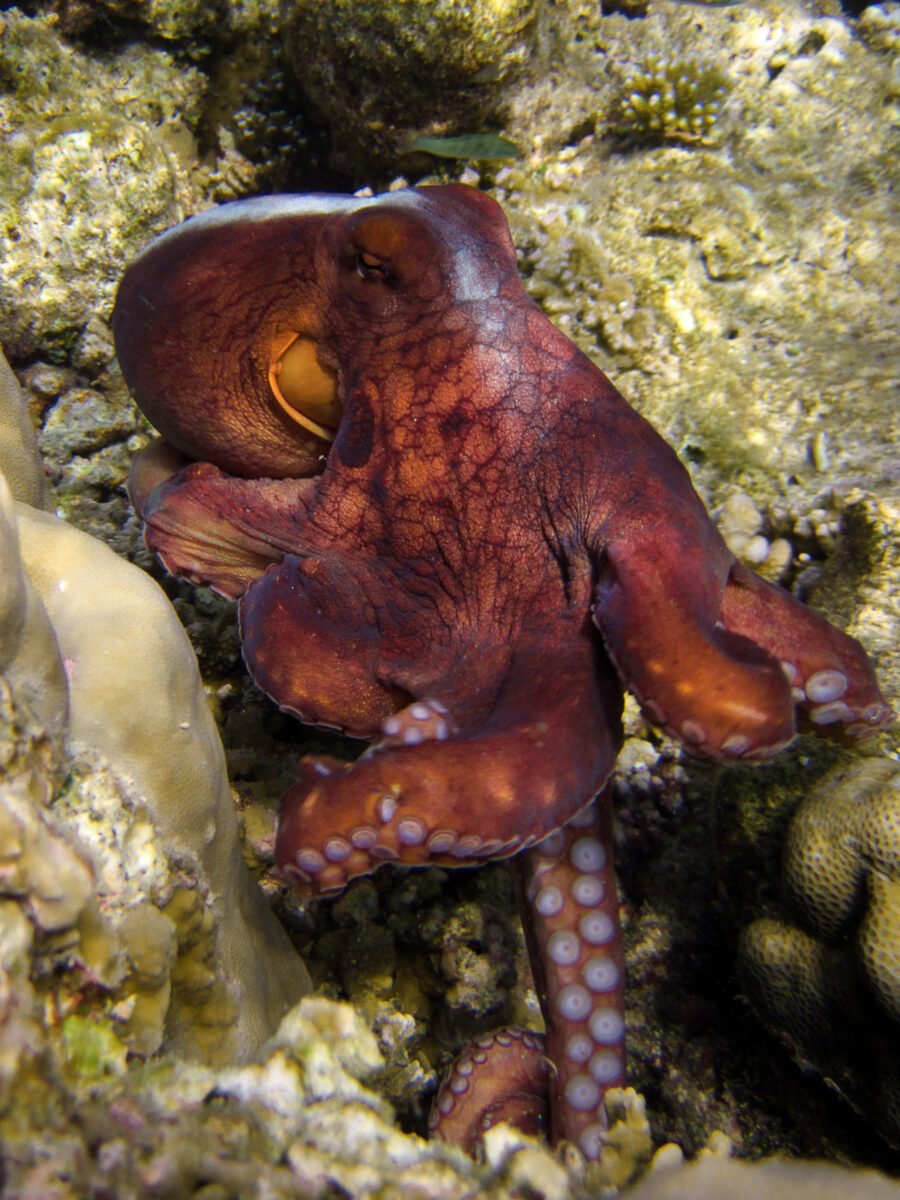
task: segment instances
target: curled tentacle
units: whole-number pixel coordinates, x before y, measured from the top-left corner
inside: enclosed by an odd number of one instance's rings
[[[429,1118],[429,1134],[458,1145],[469,1153],[474,1153],[482,1135],[495,1125],[505,1121],[531,1136],[547,1135],[549,1127],[549,1087],[552,1068],[545,1054],[543,1036],[527,1030],[510,1027],[494,1031],[471,1042],[450,1066],[434,1099]]]
[[[885,728],[892,721],[892,713],[881,692],[872,666],[861,645],[784,589],[763,580],[737,562],[733,565],[722,602],[722,621],[727,629],[751,640],[779,662],[791,686],[800,728],[850,745],[867,740]]]
[[[435,699],[416,701],[397,716],[400,729],[413,729],[419,705],[432,730],[412,745],[394,732],[351,765],[336,769],[312,759],[303,760],[299,782],[284,797],[276,842],[276,859],[281,872],[302,892],[315,895],[340,889],[352,877],[370,872],[385,862],[459,866],[511,856],[539,841],[570,818],[603,785],[613,765],[620,739],[621,694],[608,668],[599,671],[590,637],[581,637],[566,652],[551,653],[540,643],[515,647],[507,676],[488,717],[473,727],[465,723],[465,708],[448,701],[446,715],[435,710]],[[536,689],[543,700],[538,714],[534,713],[532,697]]]
[[[231,476],[208,463],[195,463],[176,469],[183,456],[160,440],[142,451],[133,464],[129,489],[142,518],[146,544],[170,572],[211,588],[230,599],[237,599],[272,566],[303,545],[304,502],[314,489],[314,481],[252,480]]]

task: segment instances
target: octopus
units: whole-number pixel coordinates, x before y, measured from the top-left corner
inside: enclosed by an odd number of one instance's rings
[[[261,690],[300,721],[370,742],[354,763],[307,755],[282,803],[274,854],[282,877],[307,897],[326,895],[386,863],[462,867],[517,855],[522,911],[546,1021],[546,1044],[531,1032],[504,1029],[472,1044],[451,1069],[433,1107],[434,1131],[470,1146],[498,1119],[567,1139],[595,1159],[605,1136],[604,1092],[624,1079],[623,965],[605,788],[621,745],[623,691],[633,692],[646,718],[701,755],[727,762],[765,760],[808,730],[851,746],[875,735],[891,718],[862,646],[785,591],[760,579],[730,554],[673,450],[529,298],[517,272],[515,248],[501,207],[472,187],[442,184],[371,196],[278,196],[229,203],[165,233],[133,262],[121,281],[113,321],[119,362],[139,405],[162,437],[136,456],[129,487],[150,547],[169,571],[236,599],[246,667]]]

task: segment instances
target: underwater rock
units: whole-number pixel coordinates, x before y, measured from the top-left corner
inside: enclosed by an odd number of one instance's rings
[[[900,1145],[900,1070],[895,1049],[900,1042],[900,765],[891,759],[861,758],[830,773],[796,806],[784,845],[782,888],[783,916],[758,918],[744,930],[739,950],[743,987],[764,1024],[788,1046],[796,1059],[814,1068],[895,1145]]]
[[[140,23],[154,37],[173,42],[184,41],[194,50],[205,41],[231,35],[246,35],[264,28],[277,26],[280,0],[182,0],[46,0],[42,7],[53,12],[66,36],[81,36],[99,26],[108,26],[115,20],[123,21],[126,27]]]
[[[31,20],[14,9],[0,15],[0,78],[13,84],[0,90],[0,129],[15,131],[0,141],[0,201],[5,215],[0,227],[0,342],[14,360],[40,353],[61,357],[71,351],[92,314],[109,315],[116,282],[125,264],[151,236],[195,211],[201,201],[178,153],[177,140],[166,133],[195,111],[203,80],[198,73],[177,65],[164,51],[135,49],[101,62],[65,44],[54,30],[52,18]]]
[[[193,37],[202,33],[210,34],[218,21],[222,21],[222,4],[220,0],[210,3],[206,0],[101,0],[101,4],[94,6],[104,9],[111,15],[131,21],[139,21],[147,26],[153,34],[165,40],[179,40]]]
[[[841,498],[855,485],[874,492],[890,490],[895,456],[889,429],[895,402],[890,348],[897,340],[897,243],[892,181],[892,60],[856,39],[848,23],[800,5],[654,5],[643,20],[603,15],[601,5],[578,4],[574,20],[560,17],[554,57],[532,81],[511,85],[505,134],[524,149],[522,159],[489,175],[510,219],[526,285],[541,305],[676,447],[714,507],[737,487],[751,494],[765,515],[777,512],[781,536],[822,496]],[[622,111],[630,76],[660,54],[669,62],[713,62],[726,74],[729,90],[707,145],[623,144]]]
[[[533,46],[539,4],[532,0],[480,0],[464,5],[445,0],[424,5],[411,0],[294,0],[288,27],[288,50],[299,84],[324,121],[332,139],[332,166],[358,178],[367,171],[383,174],[393,168],[406,140],[414,133],[478,133],[484,121],[497,112],[504,85],[524,67]]]
[[[127,261],[149,236],[187,215],[192,206],[178,196],[177,175],[172,159],[142,125],[82,110],[43,128],[31,154],[31,171],[18,173],[24,187],[3,197],[10,208],[15,237],[3,237],[0,252],[4,265],[0,295],[4,317],[0,332],[9,352],[21,358],[41,349],[48,353],[70,350],[92,312],[110,310],[115,280]]]

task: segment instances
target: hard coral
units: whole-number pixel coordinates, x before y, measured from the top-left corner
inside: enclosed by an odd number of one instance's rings
[[[791,821],[785,847],[783,871],[784,919],[760,918],[744,931],[741,947],[742,971],[745,989],[765,1024],[787,1042],[799,1059],[814,1065],[842,1094],[867,1115],[889,1140],[900,1143],[900,1077],[895,1050],[900,1032],[900,766],[891,759],[862,759],[827,776],[800,804]]]
[[[99,997],[92,1016],[112,1020],[127,1046],[138,1053],[154,1052],[165,1037],[184,1052],[217,1062],[252,1053],[308,984],[307,974],[241,863],[237,823],[222,750],[189,643],[167,599],[150,579],[95,539],[24,503],[14,507],[4,483],[0,524],[0,685],[5,702],[0,717],[0,819],[5,859],[0,865],[0,893],[19,901],[44,939],[36,947],[46,966],[39,973],[54,995],[49,1008],[66,1012],[87,993]],[[0,467],[9,467],[21,494],[31,494],[41,471],[32,439],[23,438],[2,447]],[[0,429],[22,426],[11,410],[23,403],[11,376],[1,376]],[[33,999],[24,993],[20,1004],[30,1011]]]
[[[622,116],[625,131],[636,140],[656,140],[707,141],[719,114],[726,92],[725,78],[717,68],[682,56],[669,60],[661,55],[649,58],[642,67],[625,80],[626,94],[622,102]]]

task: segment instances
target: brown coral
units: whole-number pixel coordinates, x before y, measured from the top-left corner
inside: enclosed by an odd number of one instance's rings
[[[900,1022],[900,764],[890,759],[862,759],[827,776],[796,809],[786,840],[783,871],[783,897],[787,920],[765,918],[756,921],[743,933],[741,951],[744,985],[763,1021],[790,1045],[798,1058],[811,1063],[894,1142],[900,1141],[900,1069],[896,1054]]]

